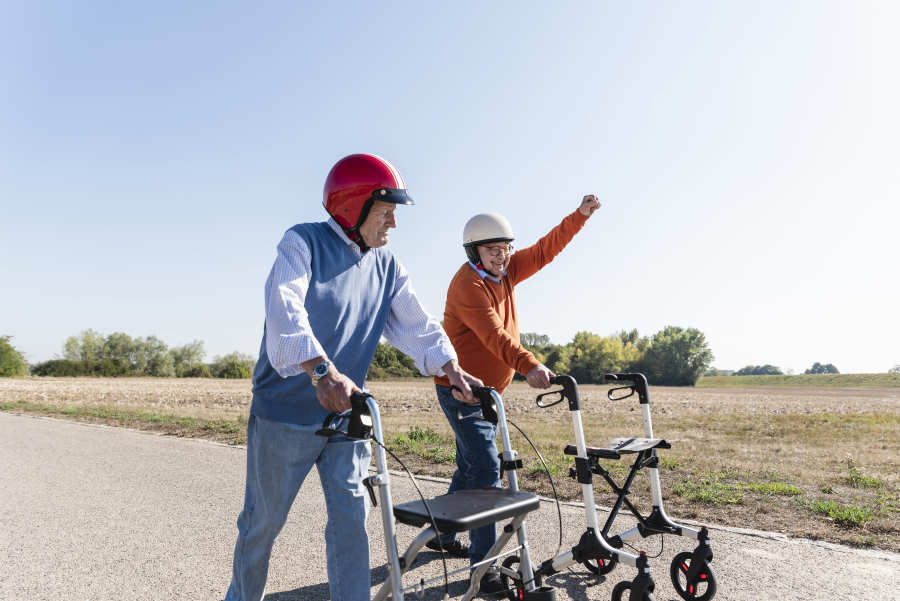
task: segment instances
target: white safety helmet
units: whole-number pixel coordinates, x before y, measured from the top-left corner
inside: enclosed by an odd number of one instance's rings
[[[514,239],[514,234],[511,226],[507,219],[498,213],[484,213],[473,216],[465,225],[463,233],[463,244],[468,258],[476,265],[481,262],[476,248],[478,245],[501,241],[510,242]]]

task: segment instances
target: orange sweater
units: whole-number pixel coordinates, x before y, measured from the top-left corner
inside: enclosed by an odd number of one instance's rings
[[[511,257],[506,275],[497,282],[492,280],[490,275],[483,278],[468,262],[462,265],[451,281],[447,295],[443,326],[456,350],[461,368],[502,393],[511,381],[515,371],[525,375],[539,363],[532,353],[525,349],[520,343],[514,294],[515,285],[531,276],[553,260],[583,226],[588,218],[576,210],[534,245],[516,252]],[[449,378],[436,376],[435,383],[450,387]]]

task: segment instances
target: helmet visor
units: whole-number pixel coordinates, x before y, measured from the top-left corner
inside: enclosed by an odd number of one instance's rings
[[[408,194],[405,189],[387,188],[378,188],[372,191],[371,200],[406,205],[413,205],[415,204],[413,200]]]

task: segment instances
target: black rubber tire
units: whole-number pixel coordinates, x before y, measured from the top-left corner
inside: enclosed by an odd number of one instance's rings
[[[698,583],[687,583],[686,574],[689,569],[692,556],[692,552],[681,552],[674,557],[670,566],[670,576],[673,586],[680,597],[686,601],[708,601],[714,597],[717,591],[717,585],[714,572],[708,562],[704,562],[704,566],[700,573]]]
[[[632,588],[632,581],[623,581],[614,586],[611,596],[611,601],[630,601],[630,592]],[[644,594],[644,598],[640,601],[655,601],[655,596],[650,592]],[[629,591],[628,595],[624,594]]]
[[[630,591],[632,587],[632,583],[629,581],[621,581],[613,588],[611,596],[611,601],[628,601],[627,597],[623,596],[625,592]]]
[[[507,596],[510,601],[518,601],[517,596],[517,589],[522,587],[521,574],[518,578],[512,579],[502,572],[500,574],[501,580],[508,591]],[[517,571],[517,567],[520,563],[520,557],[513,555],[506,558],[501,564],[503,567]]]
[[[605,575],[612,571],[616,566],[618,562],[618,555],[614,554],[609,559],[587,560],[581,562],[589,572],[595,575]]]

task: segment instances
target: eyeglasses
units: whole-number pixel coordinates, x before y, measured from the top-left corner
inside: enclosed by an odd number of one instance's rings
[[[497,257],[503,255],[510,255],[513,253],[514,249],[513,245],[509,244],[499,246],[481,246],[481,248],[485,249],[491,257]]]

